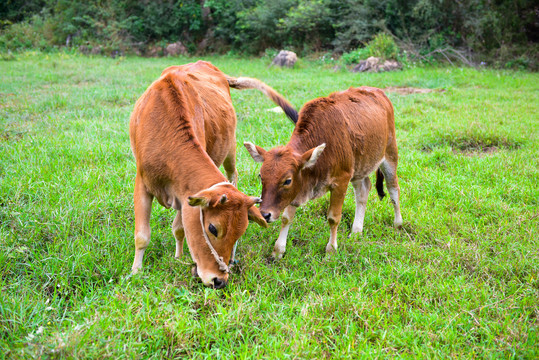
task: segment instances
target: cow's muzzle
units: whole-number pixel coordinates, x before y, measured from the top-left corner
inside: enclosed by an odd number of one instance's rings
[[[267,223],[271,223],[271,222],[275,221],[272,216],[271,212],[266,213],[266,212],[261,211],[261,215],[263,216]]]
[[[217,277],[216,276],[213,280],[213,287],[216,289],[221,289],[225,287],[227,285],[227,281],[225,279],[221,279]]]

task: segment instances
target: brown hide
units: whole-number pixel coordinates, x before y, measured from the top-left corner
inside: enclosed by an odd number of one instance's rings
[[[393,108],[391,102],[379,88],[362,87],[334,93],[327,97],[314,99],[303,106],[299,114],[299,119],[287,145],[274,148],[268,151],[247,142],[247,148],[255,160],[263,162],[260,173],[263,189],[260,210],[268,222],[275,221],[284,209],[290,206],[297,207],[330,191],[331,195],[328,217],[332,234],[327,250],[331,252],[330,245],[336,249],[336,229],[341,217],[342,205],[348,184],[351,180],[356,192],[356,203],[358,207],[366,203],[366,194],[371,186],[368,176],[380,167],[386,178],[387,185],[398,193],[396,170],[398,159]],[[278,241],[286,238],[287,226],[293,216],[294,209],[290,209],[283,220],[283,228]],[[359,233],[363,227],[364,207],[361,219],[353,222]],[[285,248],[276,244],[276,256],[281,255]],[[398,197],[394,200],[398,205]]]
[[[197,271],[204,284],[218,288],[226,285],[229,275],[220,268],[204,238],[204,232],[223,262],[227,264],[230,259],[235,242],[246,230],[249,217],[262,226],[267,226],[258,209],[253,206],[258,199],[246,196],[229,183],[217,167],[223,164],[230,181],[235,182],[237,174],[235,167],[235,138],[236,116],[231,101],[228,82],[224,74],[210,63],[200,61],[196,63],[170,67],[164,70],[160,78],[150,85],[137,102],[130,121],[130,138],[137,165],[134,196],[135,206],[135,240],[136,250],[133,268],[134,273],[141,269],[143,253],[149,242],[150,236],[149,221],[153,196],[165,207],[172,207],[178,211],[172,227],[176,241],[176,257],[181,256],[185,234],[191,255],[197,266]],[[204,224],[200,222],[202,212]]]

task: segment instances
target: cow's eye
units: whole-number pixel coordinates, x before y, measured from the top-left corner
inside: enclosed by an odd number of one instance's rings
[[[288,179],[284,181],[283,185],[286,186],[291,184],[292,180],[293,179]]]
[[[212,233],[216,238],[218,235],[218,233],[216,227],[212,224],[210,224],[208,228],[209,232]]]

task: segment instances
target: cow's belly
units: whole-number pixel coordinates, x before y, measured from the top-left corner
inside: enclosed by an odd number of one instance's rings
[[[367,164],[363,163],[361,163],[357,165],[354,171],[354,175],[352,180],[359,180],[369,176],[371,174],[379,168],[381,163],[385,160],[385,157],[383,157],[375,162],[371,162]]]

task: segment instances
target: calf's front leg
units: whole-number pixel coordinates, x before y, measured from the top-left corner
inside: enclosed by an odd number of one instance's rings
[[[286,249],[287,237],[290,225],[295,214],[297,208],[291,205],[286,207],[282,216],[282,225],[279,236],[275,244],[274,249],[271,256],[277,260],[282,258],[284,253]]]
[[[330,201],[327,218],[330,228],[330,237],[327,245],[326,246],[326,253],[331,253],[337,249],[337,229],[341,219],[342,215],[342,208],[345,197],[348,184],[349,180],[345,180],[347,181],[342,181],[337,184],[336,187],[331,190]]]

